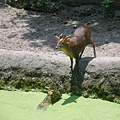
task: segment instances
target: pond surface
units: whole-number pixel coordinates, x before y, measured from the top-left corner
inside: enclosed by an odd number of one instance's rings
[[[113,102],[104,101],[99,99],[95,99],[85,98],[73,95],[72,96],[65,94],[63,94],[62,99],[53,105],[49,105],[45,111],[41,111],[37,109],[37,107],[42,101],[46,96],[47,95],[41,92],[30,92],[10,91],[5,91],[1,90],[0,93],[0,120],[119,120],[120,118],[120,104],[112,103]]]

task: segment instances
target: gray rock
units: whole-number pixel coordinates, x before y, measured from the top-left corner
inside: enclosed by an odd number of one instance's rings
[[[96,57],[98,58],[86,57],[81,59],[79,64],[80,70],[79,74],[76,74],[75,68],[73,74],[69,74],[70,70],[69,65],[70,67],[70,62],[69,57],[55,54],[56,53],[48,52],[44,52],[36,53],[25,51],[12,51],[4,50],[0,49],[0,73],[4,76],[0,76],[0,80],[6,79],[6,76],[8,76],[7,80],[9,78],[11,78],[17,76],[18,78],[18,75],[17,69],[20,69],[19,74],[24,74],[21,72],[26,71],[31,74],[32,74],[32,71],[39,73],[46,74],[47,80],[53,80],[49,82],[54,82],[55,85],[58,82],[55,80],[55,76],[57,76],[57,80],[59,81],[60,79],[60,84],[57,86],[62,88],[60,89],[64,89],[66,88],[62,86],[65,86],[69,88],[68,91],[71,91],[78,94],[82,94],[85,96],[94,96],[113,101],[119,101],[120,99],[120,57]],[[33,81],[36,79],[33,79],[35,77],[33,74],[32,78]],[[41,76],[37,76],[36,80],[39,77],[43,77]],[[2,74],[4,72],[8,74]],[[23,81],[26,79],[25,77]]]

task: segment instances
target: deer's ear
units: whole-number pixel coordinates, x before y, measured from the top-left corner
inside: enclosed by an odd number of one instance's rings
[[[55,36],[56,40],[60,41],[59,40],[61,39],[57,36]]]
[[[58,41],[62,38],[62,34],[58,35],[60,36],[55,36],[55,37]]]
[[[69,46],[69,41],[67,43]]]
[[[62,34],[60,34],[59,38],[61,39],[62,38]]]
[[[70,38],[67,36],[66,36],[62,39],[65,41]]]
[[[70,38],[67,38],[67,42],[71,41],[70,40]]]
[[[69,44],[69,42],[70,38],[67,39],[67,44]]]

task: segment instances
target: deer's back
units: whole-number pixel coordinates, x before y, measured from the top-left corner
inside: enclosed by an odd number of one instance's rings
[[[76,29],[73,36],[76,36],[81,37],[85,36],[85,31],[86,33],[85,28],[81,27],[80,27]]]
[[[76,35],[77,39],[76,40],[80,43],[86,42],[86,44],[90,44],[91,42],[91,31],[89,26],[82,26],[78,28],[77,28],[74,33],[73,37],[75,37]]]

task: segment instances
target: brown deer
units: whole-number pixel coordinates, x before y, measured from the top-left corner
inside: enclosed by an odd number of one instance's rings
[[[72,37],[70,39],[69,36],[62,37],[62,33],[60,36],[55,36],[58,41],[56,48],[60,48],[64,53],[70,57],[71,62],[71,66],[70,67],[72,72],[73,68],[73,57],[76,61],[76,65],[77,69],[78,72],[79,66],[79,60],[81,57],[83,53],[85,48],[88,44],[92,44],[94,52],[94,57],[96,57],[95,45],[93,40],[91,38],[91,31],[89,26],[80,26],[82,27],[78,27],[75,31]]]

